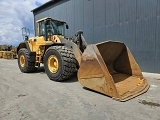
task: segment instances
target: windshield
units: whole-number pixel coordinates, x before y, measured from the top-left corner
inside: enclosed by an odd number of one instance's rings
[[[51,20],[49,26],[48,24],[47,28],[49,31],[49,33],[50,31],[52,35],[55,34],[59,34],[57,35],[61,34],[59,35],[64,35],[64,23],[62,22],[57,21],[53,20]]]

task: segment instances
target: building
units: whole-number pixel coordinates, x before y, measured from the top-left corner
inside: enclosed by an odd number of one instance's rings
[[[75,35],[76,31],[81,30],[84,32],[84,36],[88,43],[95,43],[107,40],[112,40],[124,42],[129,48],[143,71],[148,72],[153,72],[160,73],[160,61],[159,63],[160,57],[160,0],[52,0],[37,8],[32,11],[34,15],[34,24],[35,21],[44,17],[51,17],[62,20],[66,21],[69,25],[70,29],[66,31],[66,35],[71,36]]]

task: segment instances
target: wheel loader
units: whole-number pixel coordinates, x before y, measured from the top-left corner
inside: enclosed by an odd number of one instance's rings
[[[0,58],[7,59],[16,59],[17,58],[16,55],[17,57],[16,51],[16,47],[11,46],[7,45],[0,45]]]
[[[65,36],[65,29],[68,29],[68,26],[66,22],[47,17],[36,21],[37,27],[37,34],[38,36],[30,38],[28,37],[26,28],[23,30],[27,33],[23,34],[24,38],[24,42],[20,43],[17,49],[18,55],[18,63],[20,70],[24,73],[28,73],[36,71],[39,67],[41,63],[44,64],[44,68],[47,75],[51,80],[56,81],[62,81],[67,79],[71,77],[71,75],[77,72],[78,79],[81,85],[85,87],[103,94],[119,101],[126,101],[139,95],[147,91],[149,87],[147,81],[143,76],[139,66],[136,62],[132,54],[127,46],[123,43],[119,42],[109,41],[93,44],[88,45],[85,40],[83,36],[83,32],[79,31],[74,38]]]

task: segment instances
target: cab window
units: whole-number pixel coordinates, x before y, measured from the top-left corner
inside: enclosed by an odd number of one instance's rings
[[[41,21],[39,24],[39,35],[41,36],[45,36],[45,26],[44,21]]]

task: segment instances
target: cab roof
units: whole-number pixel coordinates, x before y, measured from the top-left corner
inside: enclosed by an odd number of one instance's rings
[[[65,21],[59,20],[49,17],[45,17],[36,21],[37,23],[44,20],[53,20],[58,21],[63,23],[67,23]]]

